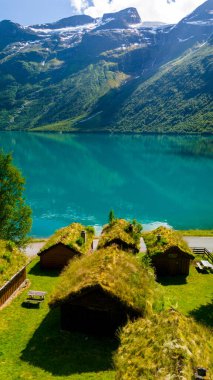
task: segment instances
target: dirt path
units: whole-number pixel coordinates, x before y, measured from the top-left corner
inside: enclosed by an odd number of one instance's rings
[[[46,241],[42,241],[44,242],[35,242],[28,245],[24,250],[25,254],[29,257],[32,257],[37,255],[37,254],[44,245],[45,245]]]
[[[210,251],[211,252],[213,252],[213,237],[200,237],[188,236],[184,236],[184,240],[188,243],[190,247],[204,247]]]

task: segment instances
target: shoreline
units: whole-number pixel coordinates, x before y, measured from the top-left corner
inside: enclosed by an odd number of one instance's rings
[[[209,229],[205,230],[201,229],[190,229],[188,230],[175,230],[179,232],[184,236],[199,237],[213,237],[213,229]],[[47,237],[36,237],[30,236],[29,239],[29,243],[27,244],[35,243],[39,243],[47,241],[52,235],[51,235]],[[143,230],[143,233],[149,232],[145,230],[146,231]]]
[[[110,130],[68,130],[70,131],[64,130],[49,130],[31,129],[27,130],[17,129],[0,129],[0,132],[7,132],[5,133],[15,132],[29,134],[36,134],[34,133],[43,134],[60,134],[83,135],[98,135],[96,134],[105,135],[128,135],[139,136],[137,135],[145,136],[149,136],[153,135],[160,136],[197,136],[212,137],[213,133],[211,132],[182,132],[166,131],[162,132],[152,131],[151,132],[145,131],[137,132],[139,131],[122,131],[116,130],[118,131]]]

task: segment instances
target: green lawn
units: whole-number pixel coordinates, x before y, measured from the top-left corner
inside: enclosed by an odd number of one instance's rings
[[[213,237],[213,232],[212,228],[211,230],[203,230],[195,229],[193,230],[179,230],[180,233],[184,236],[191,236],[208,237]]]
[[[48,295],[40,309],[30,309],[22,307],[22,302],[26,299],[27,289],[7,307],[0,311],[0,380],[56,379],[89,380],[110,380],[114,379],[114,372],[112,369],[112,354],[116,349],[117,345],[117,341],[107,338],[92,338],[82,334],[64,332],[60,331],[59,318],[59,310],[49,311],[48,304]],[[58,279],[58,274],[53,272],[48,276],[42,275],[37,260],[30,263],[28,277],[31,282],[31,289],[47,291],[49,296]]]
[[[50,271],[48,276],[40,271],[37,259],[30,263],[28,277],[31,282],[31,289],[48,291],[48,296],[40,309],[28,309],[23,307],[22,303],[26,297],[27,290],[22,293],[7,307],[0,311],[0,380],[50,379],[95,380],[114,380],[114,375],[112,360],[112,356],[117,347],[118,341],[107,338],[94,338],[81,334],[64,332],[60,331],[59,310],[48,311],[48,297],[58,280],[58,274]],[[193,266],[187,279],[180,277],[161,279],[163,286],[167,303],[171,303],[184,313],[193,315],[198,320],[213,327],[212,299],[213,295],[213,274],[199,274]]]
[[[195,267],[195,263],[192,263],[190,270],[190,275],[186,278],[181,276],[171,277],[165,277],[158,280],[163,286],[165,294],[166,304],[171,304],[183,313],[187,315],[192,316],[198,321],[208,326],[213,327],[213,274],[209,273],[198,273]],[[197,256],[197,261],[203,258],[198,255]]]

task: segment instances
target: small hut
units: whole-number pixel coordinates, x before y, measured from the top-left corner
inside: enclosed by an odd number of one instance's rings
[[[176,379],[183,379],[187,380],[196,379],[213,379],[213,363],[212,359],[213,343],[213,338],[208,329],[197,323],[191,318],[186,317],[174,310],[169,310],[158,314],[154,314],[150,319],[139,319],[133,323],[128,323],[124,328],[120,335],[120,346],[114,359],[116,372],[116,380],[128,380],[151,379],[155,380]],[[201,377],[194,375],[206,372],[207,376]]]
[[[93,227],[85,227],[78,223],[74,223],[70,225],[55,232],[55,233],[47,242],[38,254],[40,257],[40,262],[41,268],[46,269],[63,269],[68,263],[72,259],[77,256],[80,256],[87,253],[91,250],[92,240],[93,242],[94,231]]]
[[[25,255],[19,251],[13,242],[2,240],[0,240],[0,306],[2,306],[19,287],[25,282],[26,278],[26,267],[27,259]]]
[[[176,231],[164,227],[160,227],[155,230],[151,232],[144,235],[144,238],[147,248],[148,255],[150,256],[152,263],[156,270],[157,275],[168,275],[172,276],[177,275],[182,275],[186,276],[189,274],[190,262],[194,259],[194,255],[187,244],[183,239],[181,235]]]
[[[138,223],[133,221],[132,223],[127,221],[123,219],[116,219],[104,227],[101,235],[99,241],[98,248],[104,248],[110,246],[115,245],[121,249],[121,250],[129,252],[136,253],[140,251],[140,241],[142,226]]]
[[[132,319],[143,316],[152,305],[153,299],[158,292],[152,269],[145,267],[133,256],[125,252],[120,251],[117,247],[109,247],[103,250],[97,250],[93,254],[71,262],[61,276],[61,280],[50,302],[50,307],[55,307],[60,306],[61,310],[61,326],[63,330],[76,330],[94,334],[109,335],[113,334],[118,328],[126,323],[129,318]]]

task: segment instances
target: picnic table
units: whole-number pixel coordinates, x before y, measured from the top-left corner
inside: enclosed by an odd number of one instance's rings
[[[28,293],[26,301],[24,303],[26,306],[31,307],[40,307],[40,304],[44,301],[46,293],[47,292],[31,290]]]
[[[31,299],[43,301],[45,298],[46,292],[42,291],[38,291],[30,290],[28,293],[28,298]]]
[[[212,273],[213,271],[213,265],[207,260],[202,260],[199,262],[197,262],[196,266],[199,271],[204,272],[208,271],[209,269]]]
[[[208,269],[213,270],[213,265],[207,260],[201,260],[200,262],[202,266],[204,269]]]

